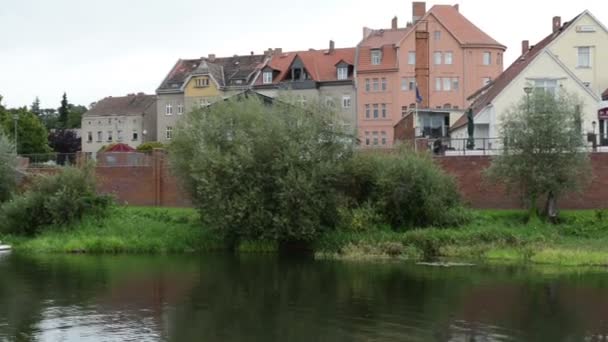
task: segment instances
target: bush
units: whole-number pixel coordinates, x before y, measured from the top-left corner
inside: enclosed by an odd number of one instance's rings
[[[278,101],[268,106],[255,98],[225,101],[189,114],[178,125],[169,149],[174,170],[192,192],[192,198],[206,226],[219,232],[231,242],[246,239],[278,241],[282,243],[311,241],[324,231],[336,227],[337,221],[338,192],[335,184],[342,166],[351,156],[351,145],[336,127],[342,127],[332,114],[318,106],[303,108]]]
[[[164,144],[160,142],[147,142],[142,144],[137,147],[137,151],[147,153],[151,152],[155,149],[160,149],[165,148]]]
[[[17,162],[13,145],[8,140],[4,134],[0,131],[0,203],[9,199],[16,184],[15,171],[16,162]]]
[[[90,169],[64,168],[60,173],[50,176],[40,176],[35,179],[31,187],[23,194],[4,204],[0,209],[0,232],[19,235],[33,235],[51,226],[65,225],[80,219],[86,214],[101,214],[112,202],[111,198],[104,196],[98,196],[95,192],[95,186]]]

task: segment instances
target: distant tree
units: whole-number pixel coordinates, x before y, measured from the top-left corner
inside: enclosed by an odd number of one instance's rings
[[[55,129],[57,126],[58,121],[58,117],[57,110],[54,108],[44,108],[46,109],[41,109],[41,115],[39,116],[44,125],[47,129],[48,130]]]
[[[36,97],[33,103],[32,103],[30,111],[39,117],[40,117],[42,113],[41,110],[40,105],[40,101],[38,97]]]
[[[81,150],[81,140],[73,130],[55,130],[49,134],[48,140],[49,144],[53,151],[61,154],[58,158],[58,163],[63,166],[67,160],[72,164],[75,160],[75,153]]]
[[[561,91],[557,96],[541,91],[535,91],[528,97],[523,98],[507,112],[500,126],[500,135],[503,141],[502,153],[494,158],[491,166],[487,171],[487,175],[496,182],[504,184],[508,190],[515,190],[523,196],[529,209],[529,218],[534,219],[538,216],[537,203],[540,198],[546,197],[546,207],[544,214],[554,221],[557,217],[557,198],[567,192],[579,190],[587,183],[591,176],[590,164],[581,128],[580,101]]]
[[[68,124],[69,112],[69,103],[67,99],[67,95],[64,91],[64,93],[62,97],[61,105],[58,110],[59,116],[57,126],[56,128],[60,129],[63,128],[67,128]]]
[[[80,105],[69,104],[69,110],[67,128],[72,129],[79,128],[81,127],[82,115],[88,110],[87,107]]]
[[[14,151],[14,147],[4,133],[0,131],[0,203],[10,198],[11,193],[15,185],[15,179],[14,168],[16,165],[16,157]]]
[[[8,136],[11,141],[15,141],[14,130],[15,125],[13,116],[16,114],[18,116],[17,127],[17,152],[20,154],[47,153],[51,151],[48,145],[48,131],[38,117],[24,107],[23,108],[7,110],[0,106],[0,129]]]

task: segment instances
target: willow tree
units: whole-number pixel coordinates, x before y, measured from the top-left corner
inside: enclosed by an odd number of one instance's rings
[[[15,176],[16,157],[13,146],[4,134],[0,130],[0,203],[10,198],[11,193],[15,185]]]
[[[547,200],[543,214],[555,221],[557,214],[557,199],[567,193],[581,190],[590,180],[591,172],[590,163],[582,130],[581,104],[578,99],[562,91],[555,94],[537,90],[524,97],[506,113],[500,124],[500,136],[502,140],[502,152],[493,159],[491,167],[487,171],[488,176],[493,180],[506,186],[507,190],[516,192],[522,196],[528,208],[530,220],[536,218],[539,212],[537,206],[541,199]]]

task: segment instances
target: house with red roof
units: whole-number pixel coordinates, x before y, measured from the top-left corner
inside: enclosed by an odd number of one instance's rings
[[[335,108],[336,112],[340,114],[346,128],[353,132],[356,124],[356,93],[354,85],[355,65],[355,48],[336,48],[334,42],[330,41],[328,49],[312,49],[305,51],[284,52],[280,49],[272,50],[270,59],[261,67],[261,71],[252,88],[257,92],[270,97],[285,96],[298,103],[303,104],[314,102],[320,102]]]
[[[608,147],[608,111],[602,111],[608,107],[608,102],[602,102],[602,94],[607,95],[608,81],[608,29],[588,11],[584,11],[569,21],[562,24],[561,18],[556,16],[551,19],[550,34],[533,46],[526,39],[522,43],[522,54],[498,77],[471,95],[472,103],[470,107],[474,114],[475,136],[477,144],[486,139],[498,138],[501,118],[516,102],[526,95],[526,91],[541,90],[555,94],[564,91],[576,96],[582,103],[581,109],[583,130],[589,133],[599,133],[598,144]],[[464,116],[451,127],[451,137],[455,139],[464,139],[468,138],[467,127],[467,120]],[[492,148],[492,146],[476,146],[476,148]]]
[[[417,137],[443,137],[449,135],[450,126],[461,116],[468,103],[467,98],[480,87],[498,76],[503,71],[503,54],[506,48],[476,26],[460,13],[458,5],[436,5],[427,11],[425,2],[412,2],[412,21],[404,27],[399,27],[397,18],[393,18],[390,29],[375,30],[363,28],[363,38],[357,48],[357,117],[359,138],[363,147],[391,147],[396,139],[413,139]],[[402,133],[400,137],[395,137],[395,130]]]

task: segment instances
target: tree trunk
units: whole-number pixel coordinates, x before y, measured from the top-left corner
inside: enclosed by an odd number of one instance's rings
[[[548,194],[546,206],[546,215],[550,222],[555,224],[557,221],[558,211],[557,213],[556,197],[552,191],[551,190]]]

